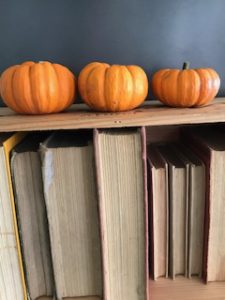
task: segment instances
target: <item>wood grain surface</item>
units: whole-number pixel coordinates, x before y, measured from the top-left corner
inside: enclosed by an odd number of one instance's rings
[[[0,132],[21,131],[48,130],[63,129],[108,128],[143,126],[149,126],[170,125],[208,123],[225,122],[225,98],[216,98],[210,105],[199,108],[172,108],[164,106],[159,101],[147,101],[140,107],[134,110],[127,112],[112,113],[96,112],[91,111],[88,107],[83,104],[74,104],[69,110],[62,113],[47,115],[19,115],[6,108],[0,108]]]
[[[183,277],[176,277],[175,281],[171,279],[160,278],[156,281],[150,280],[149,285],[150,286],[149,291],[149,299],[152,300],[225,300],[225,282],[217,282],[205,284],[197,277],[193,277],[191,280]],[[64,298],[64,300],[102,300],[97,297],[81,297],[83,298],[77,297],[79,298]],[[41,297],[37,300],[52,300],[51,298],[47,297]]]
[[[187,279],[183,277],[176,277],[175,280],[161,278],[155,281],[150,280],[150,297],[148,297],[152,300],[225,300],[225,282],[216,282],[212,283],[204,284],[199,278]]]
[[[63,298],[63,300],[101,300],[101,298],[99,297],[91,296],[89,297],[71,297]],[[52,297],[40,297],[36,300],[53,300]]]

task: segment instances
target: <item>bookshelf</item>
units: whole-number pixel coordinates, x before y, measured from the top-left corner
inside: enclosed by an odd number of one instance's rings
[[[63,113],[50,115],[30,116],[19,115],[7,108],[0,108],[0,132],[27,131],[33,131],[74,129],[105,128],[133,127],[138,126],[156,126],[173,125],[192,124],[215,123],[225,122],[225,98],[218,98],[211,104],[201,108],[191,108],[187,109],[171,108],[166,107],[156,101],[147,101],[139,108],[129,112],[113,113],[108,113],[92,112],[88,107],[83,104],[79,104],[73,105],[70,109]],[[210,283],[206,285],[198,278],[186,279],[183,277],[179,277],[175,280],[167,279],[159,279],[155,281],[150,280],[150,300],[225,300],[225,282]],[[49,298],[40,298],[46,300]]]

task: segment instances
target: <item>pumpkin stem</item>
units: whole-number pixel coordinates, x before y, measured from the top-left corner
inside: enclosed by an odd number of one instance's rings
[[[184,62],[183,65],[183,70],[189,69],[190,65],[190,62]]]

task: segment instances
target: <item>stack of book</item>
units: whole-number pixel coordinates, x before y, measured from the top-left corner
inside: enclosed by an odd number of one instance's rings
[[[180,141],[176,143],[152,144],[148,146],[149,199],[150,215],[150,264],[151,276],[155,279],[169,276],[174,279],[176,275],[183,275],[189,278],[193,275],[201,276],[206,281],[225,281],[225,275],[224,261],[225,253],[225,186],[221,180],[225,175],[225,132],[216,128],[206,127],[181,128]]]
[[[95,300],[100,299],[112,300],[117,299],[148,300],[148,240],[146,147],[144,127],[133,129],[58,132],[42,134],[38,133],[2,135],[0,156],[1,170],[0,182],[1,186],[0,201],[0,238],[1,242],[0,255],[0,298],[5,300],[40,299],[62,299],[67,298]]]
[[[205,167],[203,163],[195,154],[182,144],[167,144],[161,145],[151,145],[148,149],[148,158],[150,173],[150,181],[151,191],[150,195],[151,223],[151,231],[152,236],[151,240],[152,250],[151,269],[154,280],[162,276],[168,277],[169,276],[174,279],[176,275],[184,275],[190,277],[193,275],[201,275],[202,265],[203,236],[204,222],[205,196]]]

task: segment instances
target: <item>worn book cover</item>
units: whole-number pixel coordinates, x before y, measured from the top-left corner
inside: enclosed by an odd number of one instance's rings
[[[171,144],[165,144],[159,146],[159,150],[161,154],[168,163],[169,187],[169,273],[171,278],[175,279],[175,275],[185,275],[187,268],[187,242],[188,220],[188,204],[187,206],[188,198],[187,190],[188,184],[188,171],[187,167],[185,163],[174,150]]]
[[[57,132],[51,135],[45,142],[41,144],[42,169],[44,188],[44,193],[48,219],[53,266],[57,299],[87,297],[95,297],[102,298],[102,272],[99,223],[98,209],[94,165],[94,157],[92,131],[85,131]]]
[[[188,168],[189,172],[188,177],[188,205],[188,232],[187,239],[188,245],[187,250],[187,274],[189,278],[193,275],[198,275],[200,278],[202,275],[202,268],[203,250],[204,228],[205,201],[206,194],[205,191],[205,166],[203,162],[188,146],[183,144],[180,142],[173,145],[175,149],[179,150],[179,154],[182,158]]]
[[[0,264],[2,272],[0,274],[0,298],[6,300],[26,300],[27,297],[24,272],[23,268],[21,250],[16,215],[15,205],[11,179],[10,164],[10,157],[11,151],[24,137],[26,133],[18,133],[14,134],[1,134],[0,139],[0,162],[1,166],[0,168],[1,172],[0,181],[1,190],[0,197],[0,235],[1,243]]]
[[[148,192],[149,206],[149,218],[150,222],[149,226],[150,230],[149,232],[150,242],[150,267],[151,277],[155,280],[159,277],[168,277],[169,241],[169,199],[168,176],[168,163],[163,158],[155,144],[148,145],[147,157],[148,167],[148,186],[149,194]]]
[[[27,287],[29,296],[31,300],[35,300],[41,296],[54,296],[54,284],[51,257],[47,218],[44,199],[40,157],[38,151],[40,142],[41,142],[49,135],[44,133],[31,133],[19,144],[12,150],[11,165],[14,194],[16,206],[18,223],[20,236]]]
[[[145,129],[137,128],[133,129],[121,129],[95,130],[94,134],[95,156],[96,170],[98,189],[98,197],[100,221],[103,273],[104,300],[122,300],[126,299],[133,300],[148,300],[148,220],[147,189],[146,150]]]
[[[182,130],[182,138],[184,143],[188,144],[191,149],[197,153],[199,157],[203,160],[206,167],[206,195],[204,227],[203,268],[203,276],[206,282],[211,281],[225,281],[225,275],[224,261],[225,253],[225,216],[224,212],[225,200],[225,186],[221,180],[225,177],[225,137],[224,133],[219,131],[219,130],[208,127],[197,127],[192,128],[186,128]]]

